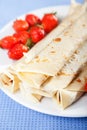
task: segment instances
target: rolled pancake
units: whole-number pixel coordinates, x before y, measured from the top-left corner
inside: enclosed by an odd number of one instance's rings
[[[57,92],[57,96],[55,97],[58,104],[62,109],[64,109],[68,107],[75,102],[81,97],[83,97],[81,96],[85,93],[81,92],[74,92],[62,89],[63,90],[61,90]]]
[[[21,72],[17,73],[17,75],[21,81],[25,81],[31,89],[31,87],[34,88],[38,88],[39,90],[39,87],[35,87],[35,82],[32,81],[32,80],[34,77],[36,82],[38,82],[36,83],[41,82],[47,78],[48,77],[44,75],[44,76],[43,78],[41,74],[32,73],[24,72]],[[40,78],[41,79],[38,78],[39,76]]]
[[[30,85],[25,82],[25,81],[23,82],[22,83],[23,87],[26,92],[27,93],[36,94],[46,97],[52,97],[54,95],[51,95],[51,94],[39,89],[34,88],[30,88],[29,86]]]
[[[0,78],[0,83],[1,83],[0,87],[4,87],[13,93],[19,90],[19,85],[20,87],[19,83],[20,85],[20,81],[16,74],[13,72],[11,71],[10,73],[10,69],[6,69],[3,74],[2,72]]]
[[[0,87],[3,87],[9,91],[13,93],[18,91],[19,90],[20,90],[24,98],[26,98],[26,99],[31,101],[32,102],[36,102],[34,103],[39,102],[40,102],[43,97],[40,93],[40,96],[38,93],[34,93],[31,91],[26,91],[26,90],[23,86],[22,82],[20,81],[18,77],[14,71],[11,71],[13,70],[9,68],[3,71],[5,72],[1,74],[0,79],[0,85],[1,83]],[[35,91],[34,89],[33,91]]]
[[[72,81],[75,76],[77,72],[79,72],[80,69],[83,68],[84,65],[87,61],[87,42],[86,40],[82,46],[81,45],[78,51],[76,51],[76,52],[73,56],[63,68],[61,72],[62,73],[55,77],[51,77],[53,78],[49,80],[51,81],[45,83],[41,88],[42,89],[38,89],[34,88],[34,84],[33,82],[32,84],[32,80],[34,77],[32,76],[36,76],[32,73],[30,74],[26,72],[20,72],[19,75],[20,80],[24,82],[24,90],[25,88],[27,92],[28,90],[28,92],[37,94],[41,95],[45,97],[52,97],[56,91],[58,91],[60,89],[67,87],[70,82]],[[30,81],[31,78],[31,83]],[[37,76],[35,77],[37,78]],[[39,79],[35,79],[37,80]],[[31,85],[33,84],[33,86]]]
[[[34,73],[30,74],[26,72],[25,73],[21,72],[17,74],[19,75],[18,76],[21,81],[21,82],[23,85],[23,87],[27,93],[38,94],[45,97],[52,97],[53,96],[55,92],[50,93],[50,91],[48,94],[48,92],[38,88],[34,88],[34,83],[32,82],[33,74]],[[30,79],[31,79],[31,80],[30,81]]]
[[[79,47],[81,45],[82,45],[84,40],[86,39],[87,35],[87,12],[85,9],[85,12],[73,25],[61,34],[58,38],[54,39],[52,43],[49,45],[32,60],[28,63],[24,63],[15,64],[17,65],[13,68],[18,72],[27,72],[31,73],[32,72],[36,74],[42,74],[42,76],[41,78],[43,78],[42,82],[38,82],[37,84],[36,79],[33,78],[32,80],[35,84],[35,87],[39,87],[43,84],[44,80],[43,76],[46,75],[47,77],[47,78],[51,76],[55,76],[60,70],[64,65],[67,60],[69,60],[69,59],[73,54]],[[42,80],[40,78],[38,75],[38,79]]]
[[[25,99],[32,102],[37,103],[41,101],[43,97],[44,96],[42,96],[38,94],[33,94],[28,91],[26,91],[26,90],[23,85],[24,84],[20,84],[20,91],[24,99]]]
[[[77,0],[71,0],[71,4],[70,8],[68,12],[68,15],[70,15],[74,13],[76,13],[74,12],[78,9],[79,11],[82,7],[82,4],[81,4],[77,2],[75,1]]]
[[[87,65],[86,63],[86,68],[85,66],[83,70],[79,75],[70,85],[65,88],[67,90],[79,92],[87,92],[87,88],[85,88],[85,84],[87,83]]]
[[[61,21],[60,25],[57,26],[59,27],[57,27],[52,31],[43,39],[30,50],[29,53],[26,53],[24,54],[25,56],[17,62],[15,64],[22,61],[22,62],[27,61],[25,62],[30,62],[34,57],[44,49],[48,46],[46,45],[49,45],[52,40],[57,37],[58,37],[59,33],[60,34],[70,26],[71,26],[72,22],[73,22],[78,19],[83,12],[84,12],[83,7],[86,7],[84,6],[83,5],[78,3],[73,3],[72,1],[70,8],[68,12],[68,16],[65,17],[67,18],[64,18],[62,22]]]
[[[79,72],[84,66],[87,61],[87,42],[86,40],[82,46],[80,46],[80,47],[76,52],[64,66],[61,70],[57,76],[51,78],[49,82],[47,81],[43,86],[43,90],[47,91],[48,92],[53,92],[63,88],[66,88]]]
[[[60,89],[57,93],[55,97],[57,101],[58,104],[64,109],[71,105],[71,104],[75,102],[83,95],[85,91],[83,91],[85,87],[85,83],[87,82],[87,66],[86,66],[76,79],[74,79],[72,83],[69,85],[68,86],[68,87],[64,89]]]

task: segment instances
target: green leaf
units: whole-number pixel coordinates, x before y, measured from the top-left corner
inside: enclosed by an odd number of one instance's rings
[[[29,47],[30,50],[34,45],[34,43],[33,43],[31,38],[29,38],[26,43],[25,45],[28,47]]]

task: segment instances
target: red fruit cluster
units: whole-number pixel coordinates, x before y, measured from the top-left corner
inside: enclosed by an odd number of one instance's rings
[[[13,28],[15,31],[15,33],[9,36],[7,36],[3,37],[0,41],[0,47],[4,49],[7,49],[8,50],[8,54],[9,58],[14,59],[12,60],[17,60],[21,58],[24,54],[26,52],[31,49],[34,45],[46,36],[47,34],[48,33],[56,27],[59,23],[57,17],[52,13],[48,13],[50,14],[45,14],[42,18],[41,20],[38,16],[37,16],[33,14],[28,14],[26,15],[24,21],[23,19],[15,20],[13,23]]]

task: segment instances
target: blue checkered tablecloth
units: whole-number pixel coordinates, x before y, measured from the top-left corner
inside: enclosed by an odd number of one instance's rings
[[[14,101],[0,90],[0,130],[87,130],[87,118],[72,118],[58,117],[47,115],[34,111],[23,106],[19,104]],[[49,6],[53,6],[63,4],[69,4],[70,2],[70,0],[32,0],[34,1],[28,0],[0,0],[0,29],[4,27],[3,26],[11,20],[15,18],[20,15],[30,11],[36,9]],[[81,1],[82,3],[82,0],[78,0]]]

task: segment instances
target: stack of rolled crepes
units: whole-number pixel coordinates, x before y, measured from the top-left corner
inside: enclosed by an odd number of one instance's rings
[[[22,93],[24,98],[27,98],[32,101],[39,102],[40,102],[42,98],[46,97],[49,98],[54,99],[57,101],[58,105],[65,109],[65,108],[69,106],[80,98],[85,92],[85,85],[87,81],[87,1],[86,1],[82,4],[77,3],[73,0],[70,8],[69,13],[62,21],[58,27],[57,27],[49,34],[42,40],[37,44],[27,53],[26,53],[22,59],[10,66],[2,73],[1,72],[0,80],[2,85],[0,86],[6,88],[15,93],[18,89]]]

